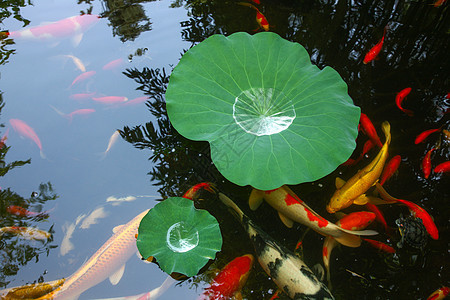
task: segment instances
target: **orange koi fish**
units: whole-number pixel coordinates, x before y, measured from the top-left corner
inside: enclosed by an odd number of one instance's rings
[[[435,291],[430,295],[428,296],[427,300],[441,300],[447,297],[450,293],[450,288],[448,287],[441,287]]]
[[[260,11],[258,11],[260,10],[250,3],[242,2],[238,2],[239,5],[247,6],[255,10],[256,12],[256,20],[258,24],[263,30],[268,31],[270,26],[266,18]]]
[[[215,194],[214,185],[211,183],[207,182],[203,182],[195,185],[192,187],[187,191],[185,193],[182,197],[188,199],[192,200],[201,188]]]
[[[319,233],[325,235],[330,235],[335,238],[338,242],[350,247],[357,247],[360,245],[361,241],[358,235],[373,235],[378,234],[374,231],[354,231],[342,228],[322,217],[303,202],[294,192],[285,185],[277,189],[268,191],[264,191],[253,189],[249,198],[249,205],[252,210],[256,210],[264,200],[277,211],[281,220],[287,227],[291,228],[294,221],[305,225]]]
[[[438,165],[434,168],[434,172],[437,173],[449,172],[450,170],[450,161],[445,161],[447,162],[444,162]]]
[[[236,296],[240,299],[240,291],[245,284],[249,275],[251,269],[253,265],[254,259],[252,255],[249,254],[241,256],[234,259],[226,265],[214,279],[212,283],[198,299],[200,300],[229,299]]]
[[[441,128],[436,128],[438,129],[430,129],[423,132],[418,135],[415,140],[415,144],[418,144],[424,142],[424,141],[427,137],[433,133],[441,130]]]
[[[446,1],[447,0],[436,0],[433,4],[434,7],[439,7],[443,5]]]
[[[395,173],[399,166],[401,162],[401,157],[400,155],[396,155],[388,162],[383,170],[382,174],[381,174],[379,183],[382,185]]]
[[[414,114],[414,112],[410,110],[406,109],[403,108],[402,105],[401,105],[404,100],[411,91],[412,90],[409,86],[408,88],[406,88],[397,93],[395,100],[395,102],[398,108],[409,116],[413,116]]]
[[[38,229],[37,228],[29,227],[9,226],[11,227],[4,227],[0,228],[0,236],[1,236],[6,233],[17,235],[22,237],[28,240],[41,240],[41,241],[49,239],[52,236],[49,232]]]
[[[362,113],[361,112],[360,122],[363,133],[367,135],[372,142],[378,146],[380,148],[382,148],[383,144],[382,144],[375,128],[373,124],[366,114]]]
[[[26,209],[20,206],[12,205],[11,205],[6,208],[6,210],[7,212],[13,215],[19,216],[22,217],[36,217],[47,218],[49,217],[48,213],[44,212],[33,212]]]
[[[73,81],[70,87],[72,87],[77,83],[85,80],[95,75],[96,73],[96,71],[87,71],[77,76]]]
[[[380,52],[382,48],[387,30],[387,27],[385,27],[384,30],[383,35],[380,41],[367,52],[363,60],[363,63],[366,64],[372,61],[377,57]]]
[[[371,224],[376,217],[375,213],[364,211],[360,211],[358,212],[354,212],[347,215],[346,215],[337,222],[336,225],[340,226],[340,227],[345,229],[354,231],[355,230],[360,230],[365,228],[370,224]]]
[[[117,68],[123,64],[124,62],[125,61],[121,58],[111,61],[103,66],[102,69],[105,70],[112,70]]]
[[[39,300],[75,299],[86,290],[96,285],[109,277],[110,281],[113,285],[117,284],[120,280],[123,274],[126,261],[137,251],[135,235],[138,233],[138,229],[140,222],[150,209],[147,209],[135,217],[130,221],[124,225],[118,226],[112,237],[81,267],[77,271],[67,278],[64,284],[52,292],[42,297],[38,298]]]
[[[430,174],[431,174],[431,154],[435,149],[434,147],[428,151],[424,157],[422,161],[422,169],[424,176],[425,179],[428,179]]]
[[[362,239],[370,244],[370,245],[379,250],[381,250],[387,253],[391,253],[392,254],[396,252],[395,249],[388,245],[382,242],[370,239],[364,238]]]
[[[112,104],[124,102],[128,100],[128,98],[127,97],[117,96],[105,96],[103,97],[92,97],[92,98],[94,101],[106,104]]]
[[[45,156],[42,149],[42,144],[38,136],[34,130],[27,124],[23,121],[18,119],[10,119],[9,121],[15,131],[19,133],[21,135],[26,137],[30,139],[37,145],[40,150],[40,156],[45,159]]]
[[[388,194],[386,190],[378,183],[375,184],[376,188],[384,200],[388,201],[392,201],[403,204],[408,207],[408,208],[416,218],[420,218],[427,231],[433,239],[438,240],[439,236],[438,230],[431,216],[423,208],[412,202],[402,199],[395,198]]]

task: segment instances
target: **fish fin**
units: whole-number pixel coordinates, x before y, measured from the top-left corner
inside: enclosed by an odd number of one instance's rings
[[[335,181],[335,185],[337,189],[343,188],[342,187],[346,182],[346,181],[339,177],[336,177]]]
[[[83,33],[81,33],[76,35],[72,38],[71,42],[72,40],[72,45],[75,47],[77,47],[80,43],[83,37]]]
[[[264,199],[264,192],[260,190],[254,189],[253,189],[249,197],[249,205],[251,210],[256,210],[262,203]]]
[[[369,198],[364,194],[362,194],[359,196],[355,199],[354,199],[353,203],[357,205],[364,205],[368,203],[369,202]]]
[[[398,203],[396,201],[392,201],[386,200],[376,197],[371,196],[367,196],[367,197],[369,200],[368,202],[375,205],[392,204]]]
[[[112,230],[114,234],[118,232],[124,225],[122,224],[123,225],[118,225],[113,228],[113,230]]]
[[[109,281],[110,281],[112,285],[117,285],[121,279],[123,275],[125,268],[125,264],[124,264],[117,270],[112,274],[109,277]]]
[[[339,237],[335,237],[335,240],[341,244],[345,246],[351,247],[355,248],[360,246],[361,244],[361,239],[359,236],[351,234],[344,234]]]
[[[339,227],[339,231],[340,230],[347,233],[354,235],[367,236],[377,235],[378,233],[377,231],[371,230],[349,230]],[[335,238],[337,239],[336,236]]]
[[[294,223],[293,221],[284,215],[280,212],[278,212],[278,214],[280,218],[284,225],[288,227],[288,228],[292,228]]]

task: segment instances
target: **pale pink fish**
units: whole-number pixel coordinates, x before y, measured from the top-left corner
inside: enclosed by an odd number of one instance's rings
[[[83,62],[77,57],[73,55],[61,55],[64,57],[70,58],[73,62],[76,67],[82,72],[86,72],[86,68]]]
[[[134,105],[145,102],[145,101],[149,100],[149,97],[145,96],[141,96],[143,97],[138,97],[131,100],[127,101],[121,105],[126,106]]]
[[[64,113],[60,111],[51,105],[50,105],[58,114],[64,117],[69,120],[70,123],[72,121],[74,116],[79,115],[87,115],[92,113],[95,112],[95,109],[89,109],[91,108],[85,109],[79,109],[67,114]]]
[[[71,85],[71,87],[75,84],[79,82],[83,81],[91,77],[96,74],[96,71],[87,71],[77,76],[73,81]]]
[[[80,100],[91,99],[94,95],[95,97],[96,92],[91,92],[93,93],[79,93],[70,95],[69,98],[70,98],[74,100]]]
[[[102,154],[103,158],[102,156],[103,159],[110,150],[117,140],[120,135],[119,131],[117,129],[111,136],[110,138],[106,149]]]
[[[73,43],[76,47],[80,42],[84,32],[93,25],[98,22],[100,17],[96,15],[85,14],[71,17],[45,25],[28,28],[18,31],[14,31],[7,34],[14,39],[23,39],[43,41],[52,40],[56,38],[73,37]]]
[[[19,133],[21,135],[30,139],[39,147],[40,151],[40,155],[42,158],[46,158],[45,157],[42,150],[42,144],[38,136],[34,130],[27,124],[23,121],[18,119],[10,119],[9,121],[15,131]]]
[[[106,104],[115,104],[127,101],[128,99],[127,97],[117,96],[106,96],[102,97],[92,97],[92,98],[94,101]]]
[[[111,61],[103,66],[102,69],[105,70],[112,70],[117,68],[123,64],[124,64],[124,60],[121,58]]]

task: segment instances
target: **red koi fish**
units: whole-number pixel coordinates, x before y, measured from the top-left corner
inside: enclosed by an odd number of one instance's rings
[[[406,200],[395,198],[388,194],[386,190],[378,183],[375,184],[376,188],[384,200],[388,201],[392,201],[403,204],[408,207],[408,208],[416,218],[420,218],[427,231],[433,239],[438,240],[439,236],[438,230],[431,216],[422,208],[416,204],[412,202]]]
[[[47,218],[49,217],[48,213],[44,212],[33,212],[26,209],[20,206],[12,205],[11,205],[6,208],[6,210],[7,212],[13,215],[19,216],[22,217],[38,217]]]
[[[121,58],[111,61],[103,66],[102,69],[105,70],[112,70],[117,68],[123,64],[124,62],[125,61]]]
[[[198,299],[203,300],[210,299],[208,300],[217,299],[228,299],[239,294],[241,289],[245,284],[249,275],[251,269],[253,265],[254,259],[252,255],[248,254],[236,258],[226,265],[214,279],[210,286],[205,291]]]
[[[71,85],[72,88],[76,83],[77,83],[85,80],[91,77],[96,74],[96,71],[88,71],[81,74],[74,79]]]
[[[437,173],[449,172],[450,170],[450,161],[445,161],[447,162],[444,162],[438,165],[434,168],[434,172]]]
[[[187,191],[185,193],[182,197],[188,199],[192,200],[201,188],[215,194],[216,192],[214,191],[213,184],[208,182],[204,182],[195,185],[192,187]]]
[[[376,216],[374,213],[365,211],[360,211],[358,212],[354,212],[344,216],[344,217],[339,220],[336,224],[342,228],[349,230],[360,230],[365,228],[371,223],[372,223]]]
[[[362,239],[367,242],[372,246],[377,249],[383,251],[387,253],[391,253],[392,254],[396,252],[396,250],[390,246],[382,242],[370,239],[364,238]]]
[[[381,211],[376,205],[369,202],[365,204],[367,209],[369,210],[375,214],[375,220],[382,224],[385,230],[385,232],[389,234],[390,232],[390,230],[384,217],[384,216]]]
[[[30,139],[37,145],[40,150],[40,156],[45,159],[45,156],[42,149],[42,144],[38,136],[34,130],[27,124],[23,121],[18,119],[10,119],[9,121],[15,131],[19,133],[21,135]]]
[[[106,104],[110,104],[121,103],[127,101],[128,99],[127,97],[117,96],[105,96],[103,97],[94,97],[92,98],[94,101]]]
[[[404,100],[411,91],[411,88],[409,87],[402,90],[396,95],[395,102],[398,108],[409,116],[413,116],[414,114],[414,112],[410,110],[406,109],[404,109],[401,105]]]
[[[428,179],[430,174],[431,174],[431,154],[435,149],[434,147],[428,151],[422,161],[422,169],[424,176],[425,179]]]
[[[288,227],[291,228],[294,221],[305,225],[319,233],[325,235],[330,235],[335,238],[338,242],[346,246],[353,247],[360,247],[361,241],[358,235],[373,235],[378,234],[374,231],[369,230],[361,231],[353,231],[342,228],[322,217],[303,202],[294,192],[285,185],[277,189],[268,191],[264,191],[253,189],[250,196],[249,201],[250,208],[253,210],[257,209],[264,200],[276,210],[277,210],[282,222]]]
[[[380,148],[383,146],[379,137],[373,124],[366,114],[362,113],[361,112],[360,122],[361,128],[364,134],[366,134],[369,138],[375,144]]]
[[[58,38],[62,38],[72,36],[74,46],[77,46],[81,41],[84,32],[93,25],[98,22],[100,17],[96,15],[85,14],[85,15],[74,16],[58,21],[45,25],[25,29],[18,31],[14,31],[7,34],[14,39],[23,39],[44,41]]]
[[[433,5],[435,7],[439,7],[443,5],[446,1],[447,0],[438,0],[434,2]]]
[[[441,128],[436,128],[438,129],[430,129],[423,132],[418,135],[415,140],[415,144],[418,144],[424,142],[424,141],[427,137],[433,133],[441,130]]]
[[[387,29],[387,27],[385,27],[384,30],[383,35],[380,41],[368,51],[363,60],[363,63],[366,64],[372,61],[377,57],[381,50],[383,45]]]
[[[401,162],[401,157],[400,155],[396,155],[388,162],[383,170],[382,174],[381,174],[379,183],[382,185],[395,173],[399,166]]]
[[[247,6],[255,10],[256,12],[256,20],[258,24],[263,30],[268,31],[270,26],[266,18],[259,10],[259,9],[250,3],[242,2],[238,2],[239,5]]]
[[[428,296],[427,300],[441,300],[445,298],[450,294],[450,288],[448,287],[442,287],[435,291],[429,296]]]

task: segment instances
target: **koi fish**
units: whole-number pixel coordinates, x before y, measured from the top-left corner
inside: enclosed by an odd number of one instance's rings
[[[330,265],[330,261],[332,250],[336,247],[337,243],[337,241],[331,236],[327,236],[324,241],[322,251],[322,259],[325,267],[328,285],[328,288],[331,289],[332,287],[331,282]]]
[[[106,104],[112,104],[124,102],[128,100],[128,98],[127,97],[117,96],[105,96],[103,97],[92,97],[92,98],[94,101]]]
[[[406,88],[397,93],[395,100],[396,105],[398,108],[409,116],[413,116],[414,114],[414,112],[410,110],[406,109],[405,110],[402,106],[402,103],[409,93],[411,92],[411,88],[409,87],[407,88]]]
[[[378,233],[371,231],[356,232],[342,228],[331,222],[323,218],[308,206],[292,191],[285,185],[277,189],[269,191],[264,191],[253,189],[249,198],[249,205],[252,210],[256,210],[264,200],[277,211],[281,220],[287,227],[291,228],[294,221],[305,225],[319,233],[325,235],[330,235],[335,238],[338,242],[350,247],[357,247],[360,245],[361,241],[357,235],[373,235]]]
[[[212,283],[198,299],[198,300],[217,299],[229,299],[235,296],[239,298],[240,297],[240,291],[246,282],[253,264],[254,259],[252,255],[249,254],[241,256],[234,259],[226,265],[214,279]]]
[[[382,213],[375,204],[369,202],[365,204],[366,208],[375,214],[375,220],[382,224],[385,230],[385,232],[389,234],[390,232],[390,230],[385,219],[383,214]]]
[[[40,283],[32,284],[0,290],[0,299],[34,299],[45,295],[51,292],[55,289],[60,286],[64,283],[65,279],[61,279],[53,281]]]
[[[150,99],[148,96],[141,96],[143,97],[138,97],[131,100],[127,101],[122,104],[124,106],[129,106],[138,104],[146,101]]]
[[[102,153],[103,157],[103,159],[110,150],[117,140],[120,135],[120,133],[117,129],[111,136],[108,143],[106,150]]]
[[[77,76],[73,81],[70,87],[72,87],[77,83],[85,80],[95,75],[96,73],[96,71],[87,71]]]
[[[424,142],[424,141],[427,137],[433,133],[441,130],[441,128],[436,128],[438,129],[430,129],[425,131],[421,133],[416,137],[415,142],[416,145],[420,143]]]
[[[28,240],[41,240],[41,241],[49,239],[52,236],[49,232],[38,229],[37,228],[29,227],[9,226],[11,227],[4,227],[0,228],[0,236],[1,236],[6,233],[17,235],[22,237]]]
[[[381,175],[379,183],[382,185],[395,173],[399,166],[401,161],[401,157],[400,155],[396,155],[387,163]]]
[[[424,176],[425,179],[428,179],[430,174],[431,174],[431,154],[435,149],[434,147],[428,151],[424,157],[422,161],[422,169]]]
[[[438,240],[439,236],[438,230],[432,218],[428,213],[428,212],[421,207],[414,203],[406,200],[402,199],[395,198],[388,194],[386,190],[378,183],[375,184],[376,188],[382,197],[384,199],[388,201],[392,201],[403,204],[408,207],[408,208],[416,218],[420,218],[427,231],[433,239]]]
[[[382,242],[375,240],[364,238],[362,239],[365,241],[375,248],[379,250],[383,251],[387,253],[391,253],[392,254],[396,252],[395,249],[388,245]]]
[[[241,5],[249,7],[255,10],[256,12],[256,20],[258,24],[263,30],[268,31],[269,29],[269,24],[266,18],[259,10],[259,9],[250,3],[242,2],[238,2],[239,5]]]
[[[61,56],[66,58],[70,58],[76,67],[82,72],[86,72],[86,68],[82,61],[77,57],[73,55],[67,54],[69,55],[61,55]]]
[[[445,298],[450,294],[450,288],[448,287],[441,287],[432,293],[432,294],[428,296],[427,300],[441,300]]]
[[[382,144],[375,128],[373,124],[366,114],[362,113],[361,112],[360,122],[363,133],[365,133],[369,138],[372,142],[380,148],[382,148],[383,144]]]
[[[83,93],[73,94],[68,97],[72,99],[75,100],[79,100],[90,99],[97,93],[93,92],[91,93]]]
[[[60,111],[51,105],[50,105],[57,113],[67,119],[68,119],[69,122],[72,122],[74,116],[79,115],[87,115],[95,112],[95,109],[79,109],[72,112],[68,114],[66,114]]]
[[[437,173],[449,172],[450,170],[450,161],[445,161],[447,162],[444,162],[438,165],[434,168],[434,172]]]
[[[385,27],[384,30],[383,35],[380,41],[367,52],[363,60],[363,63],[366,64],[372,61],[377,57],[380,52],[382,48],[387,30],[387,27]]]
[[[304,262],[293,253],[282,245],[273,240],[270,236],[252,222],[232,200],[223,194],[219,192],[219,199],[228,207],[232,210],[233,214],[239,221],[246,231],[254,246],[258,261],[267,274],[271,277],[278,287],[284,291],[289,297],[298,299],[302,298],[317,299],[334,299],[331,293],[325,285],[317,279],[314,274]]]
[[[359,171],[351,178],[346,182],[340,178],[336,178],[336,190],[326,208],[329,213],[333,213],[349,206],[353,203],[360,205],[366,204],[368,200],[365,193],[379,178],[381,174],[388,155],[388,148],[391,141],[390,126],[389,122],[386,121],[382,123],[382,128],[386,138],[385,143],[375,158],[365,167]]]
[[[40,155],[42,158],[46,158],[42,150],[42,144],[38,136],[34,130],[27,124],[23,121],[18,119],[10,119],[9,121],[15,131],[19,133],[21,135],[26,137],[30,139],[37,145],[40,150]]]
[[[34,217],[47,218],[49,217],[48,213],[44,212],[33,212],[26,209],[20,206],[12,205],[11,205],[6,208],[6,210],[7,212],[13,215],[19,216],[22,217]]]
[[[124,60],[121,58],[111,61],[103,66],[102,69],[105,70],[112,70],[118,67],[124,63]]]
[[[182,197],[188,199],[194,199],[194,198],[200,189],[203,189],[215,194],[214,186],[212,183],[208,182],[203,182],[198,184],[197,184],[192,187],[187,191],[186,191]]]
[[[76,299],[85,291],[101,282],[109,277],[110,281],[113,285],[117,284],[120,280],[123,274],[126,261],[137,251],[135,235],[138,233],[138,229],[140,222],[150,209],[147,209],[135,217],[130,221],[124,225],[119,226],[115,228],[115,232],[101,248],[84,264],[74,273],[66,279],[65,283],[50,293],[37,299],[41,300],[58,299]]]
[[[434,7],[439,7],[445,3],[447,1],[445,0],[436,0],[433,4]]]
[[[14,39],[23,39],[43,41],[71,36],[73,37],[72,41],[74,46],[76,46],[82,41],[83,33],[93,25],[98,22],[100,17],[97,15],[83,14],[85,15],[74,16],[45,25],[28,28],[18,31],[7,33],[8,36]]]

